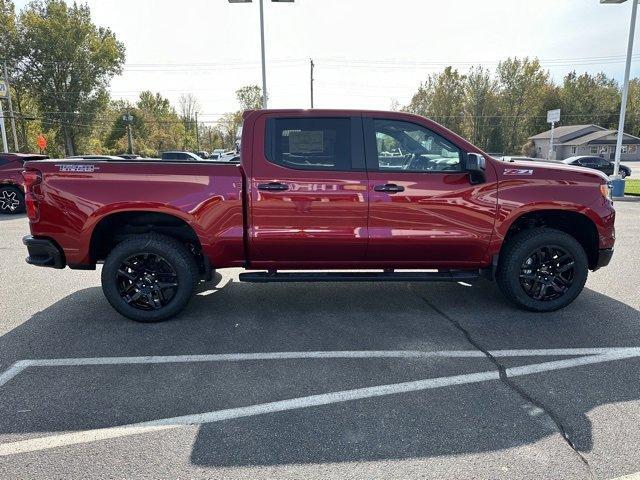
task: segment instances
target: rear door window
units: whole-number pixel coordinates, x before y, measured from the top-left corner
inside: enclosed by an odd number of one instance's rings
[[[276,118],[267,120],[267,138],[265,154],[269,162],[286,168],[304,170],[322,170],[345,171],[352,170],[352,120],[348,118]]]

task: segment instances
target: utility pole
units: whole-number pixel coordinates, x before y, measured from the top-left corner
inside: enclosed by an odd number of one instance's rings
[[[19,147],[16,128],[11,96],[9,79],[8,74],[7,63],[8,62],[4,61],[4,79],[6,84],[8,105],[14,143],[15,152],[19,152]]]
[[[310,93],[311,107],[313,110],[314,106],[314,64],[313,59],[310,59]]]
[[[199,130],[198,117],[198,113],[196,110],[195,114],[195,118],[196,138],[196,147],[197,145],[196,151],[200,151],[200,139]]]
[[[131,125],[133,120],[133,116],[128,112],[122,117],[127,127],[128,141],[128,149],[130,154],[134,154],[133,140],[132,131]]]
[[[4,153],[8,153],[8,147],[6,133],[4,121],[4,116],[2,104],[2,100],[0,98],[0,129],[2,138],[3,146],[3,151]]]

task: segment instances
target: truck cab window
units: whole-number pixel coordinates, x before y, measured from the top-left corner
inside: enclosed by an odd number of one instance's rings
[[[351,170],[351,123],[349,118],[297,118],[295,119],[273,119],[268,121],[266,153],[267,159],[274,164],[293,169],[312,170],[329,170],[346,171]]]
[[[461,171],[461,153],[458,148],[437,134],[419,125],[400,121],[375,119],[374,123],[378,160],[378,167],[380,171],[433,172]]]

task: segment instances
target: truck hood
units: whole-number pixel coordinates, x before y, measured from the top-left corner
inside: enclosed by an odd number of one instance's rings
[[[606,174],[596,170],[579,166],[568,165],[563,163],[553,163],[529,161],[521,161],[507,162],[499,161],[497,167],[500,176],[504,178],[511,178],[533,176],[548,176],[559,179],[563,178],[571,178],[579,176],[584,178],[585,175],[592,177],[594,181],[598,180],[602,183],[607,183],[609,179]]]

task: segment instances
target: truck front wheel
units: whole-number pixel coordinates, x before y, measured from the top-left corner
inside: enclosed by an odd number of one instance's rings
[[[513,236],[503,248],[500,257],[497,273],[497,284],[506,297],[518,306],[527,310],[541,312],[555,311],[570,304],[582,291],[588,275],[588,261],[586,253],[580,243],[567,233],[554,229],[542,227],[523,231]]]
[[[112,250],[106,259],[101,275],[103,291],[110,304],[122,315],[132,320],[142,322],[155,322],[165,320],[179,313],[186,305],[190,299],[198,279],[198,269],[194,258],[185,246],[173,238],[157,234],[145,234],[135,236],[121,242]]]

